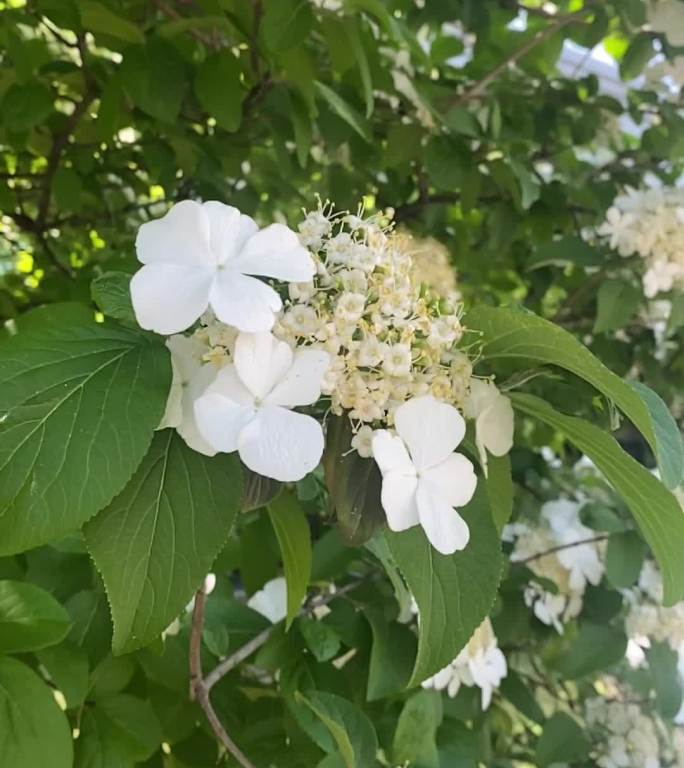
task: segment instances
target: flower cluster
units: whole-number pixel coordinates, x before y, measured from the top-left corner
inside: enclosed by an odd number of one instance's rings
[[[373,456],[383,476],[381,501],[391,529],[398,531],[420,524],[434,547],[445,555],[467,546],[468,526],[456,510],[470,502],[477,482],[472,462],[454,451],[465,435],[464,413],[474,421],[480,460],[486,472],[488,455],[501,456],[510,450],[513,437],[513,412],[510,401],[491,382],[472,378],[472,362],[459,346],[464,334],[455,286],[446,284],[444,295],[429,289],[417,276],[405,235],[397,238],[382,217],[335,213],[329,203],[306,215],[297,233],[280,223],[259,230],[253,219],[222,203],[185,201],[174,206],[163,218],[142,225],[135,245],[143,266],[131,280],[132,301],[140,326],[165,335],[172,356],[173,382],[161,427],[174,427],[191,448],[207,455],[237,451],[243,464],[256,473],[285,482],[299,480],[318,466],[324,447],[323,419],[295,410],[329,398],[327,409],[350,418],[354,434],[351,447],[363,457]]]
[[[637,704],[617,699],[594,697],[585,702],[585,715],[588,727],[596,734],[592,740],[597,765],[603,768],[660,768],[661,745],[653,718],[645,715]]]
[[[621,256],[628,257],[638,254],[645,262],[642,280],[644,295],[648,298],[654,298],[657,294],[684,288],[684,190],[671,188],[639,190],[627,188],[626,193],[617,197],[607,212],[605,222],[598,228],[598,234],[608,239],[611,248],[616,249]]]
[[[678,603],[669,607],[663,606],[663,586],[661,574],[653,561],[647,559],[642,568],[638,584],[635,588],[626,592],[625,596],[629,606],[626,622],[627,635],[641,646],[648,646],[650,641],[667,642],[674,651],[684,652],[684,603]]]
[[[473,366],[467,355],[457,347],[464,334],[460,305],[440,297],[417,279],[406,236],[395,236],[380,216],[340,215],[327,205],[307,214],[299,228],[301,241],[315,254],[316,274],[311,281],[289,286],[289,300],[275,330],[276,335],[291,342],[320,344],[333,356],[323,390],[330,396],[332,411],[337,414],[348,413],[355,422],[392,424],[394,411],[404,400],[431,393],[438,400],[462,407],[467,394]],[[368,450],[368,442],[359,441],[360,448]]]
[[[584,594],[587,584],[598,585],[605,570],[602,555],[602,543],[591,541],[594,536],[593,531],[582,524],[579,514],[582,504],[571,500],[561,499],[556,501],[548,502],[542,506],[540,525],[534,527],[521,521],[506,526],[505,537],[515,542],[510,561],[525,563],[540,581],[532,581],[525,590],[525,600],[540,621],[555,628],[559,633],[563,633],[563,622],[576,617],[581,611]],[[552,593],[546,585],[549,581],[556,585],[557,591]]]
[[[490,620],[486,618],[476,630],[468,643],[454,660],[443,669],[422,683],[422,687],[446,691],[451,698],[455,697],[463,684],[469,687],[478,686],[481,691],[481,706],[483,711],[489,707],[494,691],[498,689],[508,670],[505,656],[499,648]]]

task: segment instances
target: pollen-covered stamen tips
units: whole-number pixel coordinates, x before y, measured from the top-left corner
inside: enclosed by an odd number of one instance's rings
[[[185,201],[174,206],[163,218],[141,226],[137,241],[138,256],[143,265],[130,284],[133,304],[140,326],[170,336],[167,345],[172,355],[173,381],[162,426],[175,428],[191,448],[207,455],[237,451],[243,464],[256,473],[285,482],[298,481],[318,466],[324,447],[324,422],[327,411],[350,418],[353,434],[350,449],[376,461],[383,476],[381,502],[393,531],[420,524],[436,550],[449,555],[467,545],[470,531],[457,510],[471,500],[477,481],[472,463],[454,451],[465,435],[464,414],[475,420],[476,439],[484,468],[488,453],[499,457],[510,448],[513,429],[511,404],[491,382],[475,380],[456,287],[441,295],[421,282],[412,263],[410,237],[395,235],[385,217],[336,213],[328,203],[305,215],[297,233],[280,223],[259,229],[253,219],[222,203]]]

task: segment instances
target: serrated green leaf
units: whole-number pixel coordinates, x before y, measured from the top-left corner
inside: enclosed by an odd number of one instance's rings
[[[513,510],[513,483],[510,458],[508,454],[498,457],[488,454],[488,475],[484,480],[492,516],[498,531],[501,532],[509,520]]]
[[[628,383],[613,373],[568,332],[531,312],[506,308],[495,308],[481,305],[468,312],[467,323],[471,330],[481,332],[483,345],[482,354],[485,360],[507,359],[527,359],[558,366],[571,372],[588,382],[617,405],[643,435],[653,450],[661,466],[670,447],[682,438],[672,434],[673,427],[663,421],[657,431],[652,416],[642,396]]]
[[[123,272],[109,271],[95,278],[91,284],[91,295],[98,308],[107,316],[124,323],[135,324],[136,320],[130,293],[130,285],[131,275]]]
[[[406,701],[398,719],[392,745],[392,761],[399,765],[418,765],[428,768],[439,768],[440,763],[435,739],[437,730],[442,720],[442,699],[438,691],[422,690],[413,695]]]
[[[98,33],[121,40],[128,43],[145,43],[145,35],[137,25],[125,18],[115,13],[102,3],[91,0],[80,0],[79,5],[81,13],[81,18],[84,29],[92,32]]]
[[[418,651],[411,679],[408,685],[416,685],[440,670],[455,658],[467,642],[474,631],[489,613],[495,598],[500,579],[502,563],[499,538],[490,515],[485,492],[481,482],[470,504],[459,511],[470,527],[470,541],[464,550],[448,556],[440,554],[430,544],[421,528],[417,526],[400,533],[387,531],[385,535],[394,558],[418,605],[420,617]]]
[[[673,489],[678,487],[682,481],[684,473],[684,443],[677,423],[663,400],[652,390],[640,382],[636,381],[629,381],[630,385],[639,395],[650,414],[656,438],[656,456],[662,481],[668,488]]]
[[[368,701],[374,701],[383,697],[403,692],[408,685],[416,655],[417,645],[416,636],[407,625],[387,620],[378,609],[367,609],[365,613],[371,627],[373,636],[366,694]]]
[[[544,768],[554,763],[570,763],[581,759],[587,756],[589,752],[590,744],[583,730],[574,718],[563,712],[557,712],[545,724],[544,729],[537,745],[536,760],[540,766]]]
[[[558,266],[562,267],[572,265],[583,267],[588,266],[599,266],[605,261],[605,257],[597,250],[580,238],[575,236],[567,236],[538,246],[526,263],[525,268],[529,271],[549,266]]]
[[[32,584],[18,581],[2,580],[0,584],[0,652],[15,652],[34,651],[60,642],[67,634],[71,625],[69,614],[48,592]]]
[[[558,659],[553,662],[553,667],[559,671],[562,675],[570,679],[576,679],[600,670],[605,670],[620,662],[624,657],[627,645],[627,639],[623,630],[606,624],[597,624],[586,622],[580,626],[579,633],[573,638],[567,651]]]
[[[79,706],[84,702],[88,689],[88,683],[89,665],[87,655],[83,650],[68,641],[58,645],[46,648],[37,653],[38,659],[57,688],[64,696],[68,710]]]
[[[333,694],[313,690],[307,692],[306,697],[297,691],[295,698],[298,703],[304,705],[314,713],[326,727],[347,768],[366,768],[373,765],[378,747],[377,737],[373,725],[364,713],[349,701]],[[319,744],[326,752],[332,752],[329,741]],[[315,738],[317,734],[311,732],[308,734]]]
[[[307,617],[303,617],[298,621],[298,626],[306,645],[318,662],[324,662],[333,659],[338,653],[341,646],[341,641],[340,637],[334,629],[322,621]]]
[[[160,634],[182,610],[199,586],[228,537],[239,506],[242,492],[239,465],[236,456],[206,457],[189,449],[173,429],[156,433],[150,449],[132,479],[120,494],[85,527],[84,532],[89,550],[105,582],[114,624],[113,648],[116,653],[123,653],[148,644]]]
[[[306,517],[294,495],[283,490],[268,506],[269,515],[278,540],[282,557],[287,587],[287,608],[286,629],[290,626],[300,609],[306,594],[311,574],[312,555],[310,530]]]
[[[597,313],[593,332],[603,332],[615,330],[623,327],[634,315],[642,299],[642,291],[631,283],[624,280],[605,280],[599,288],[597,296]]]
[[[240,81],[240,66],[237,58],[228,50],[223,50],[208,57],[198,68],[195,79],[195,91],[202,106],[216,121],[219,126],[230,132],[238,131],[242,120],[242,103],[244,99],[245,93]]]
[[[18,334],[3,344],[0,353],[0,509],[0,554],[21,551],[60,537],[73,530],[95,514],[124,486],[144,455],[164,410],[171,377],[169,354],[158,338],[108,322],[96,323],[90,311],[80,305],[53,305],[26,315]]]
[[[684,558],[680,555],[684,550],[684,513],[677,500],[656,478],[634,459],[622,450],[616,441],[601,429],[578,418],[567,416],[556,411],[544,401],[534,396],[514,392],[511,396],[515,408],[548,424],[561,432],[591,459],[626,502],[659,564],[663,574],[665,602],[671,605],[684,597]]]
[[[371,128],[363,117],[359,114],[357,110],[353,107],[336,92],[320,81],[315,81],[314,85],[316,90],[332,110],[336,114],[345,122],[360,136],[369,143],[373,140]]]
[[[0,754],[4,766],[15,768],[72,768],[73,756],[71,729],[65,715],[59,708],[50,690],[28,666],[12,658],[0,656]]]
[[[647,547],[639,534],[634,531],[624,531],[610,535],[605,558],[606,577],[615,589],[622,589],[632,587],[638,580],[647,551]]]

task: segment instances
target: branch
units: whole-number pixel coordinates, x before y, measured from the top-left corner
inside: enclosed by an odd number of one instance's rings
[[[189,660],[190,666],[190,698],[196,700],[202,708],[213,731],[219,741],[243,768],[256,768],[254,766],[229,736],[220,721],[210,701],[209,692],[202,675],[201,656],[201,639],[204,620],[204,609],[206,596],[203,585],[196,593],[192,619]]]
[[[213,36],[203,34],[200,30],[189,29],[188,34],[209,49],[218,50],[222,47],[221,41]],[[174,8],[169,6],[161,0],[153,0],[154,5],[166,17],[175,21],[191,18],[182,15]]]
[[[516,561],[516,564],[523,565],[557,552],[568,549],[587,544],[595,543],[609,539],[609,534],[602,534],[597,536],[575,541],[570,543],[559,545],[535,554],[521,560]]]
[[[509,66],[517,62],[537,46],[551,37],[557,32],[569,24],[577,23],[587,12],[586,8],[578,12],[563,16],[553,17],[553,21],[546,27],[537,32],[521,46],[509,55],[468,90],[452,99],[447,105],[447,109],[456,106],[461,106],[472,99],[479,98],[491,83],[507,70]]]

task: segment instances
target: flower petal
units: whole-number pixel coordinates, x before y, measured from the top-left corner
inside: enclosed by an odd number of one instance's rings
[[[498,457],[503,456],[511,450],[513,444],[514,424],[514,412],[509,398],[504,395],[499,395],[493,403],[479,414],[476,420],[476,431],[478,443],[482,443],[491,454]]]
[[[212,252],[218,264],[224,264],[229,261],[235,259],[251,236],[258,231],[257,225],[252,218],[241,213],[237,208],[215,201],[208,201],[203,203],[202,207],[208,218],[210,226],[210,240]]]
[[[414,464],[419,471],[438,464],[453,452],[465,436],[465,422],[455,407],[439,401],[429,395],[410,399],[397,408],[395,415],[395,425],[398,433],[407,445]]]
[[[242,382],[255,398],[263,400],[285,376],[292,365],[293,359],[293,350],[287,343],[277,339],[269,332],[261,333],[241,333],[236,339],[233,356],[236,371]],[[276,406],[281,403],[271,403]]]
[[[240,432],[249,421],[255,418],[256,410],[252,396],[241,382],[233,365],[228,365],[220,370],[213,382],[194,403],[194,412],[199,434],[214,450],[227,453],[237,450]]]
[[[317,466],[323,453],[324,441],[321,425],[312,417],[276,406],[265,406],[259,410],[256,417],[243,428],[239,436],[238,447],[240,458],[247,467],[258,474],[284,482],[300,480]]]
[[[387,518],[389,528],[394,531],[403,531],[420,523],[415,496],[418,481],[415,475],[407,475],[397,471],[393,471],[383,476],[381,495],[381,502]]]
[[[227,324],[235,327],[242,331],[253,333],[267,331],[273,326],[275,315],[282,307],[282,301],[274,289],[258,279],[244,275],[230,268],[219,270],[210,295],[210,304],[217,318]]]
[[[285,375],[270,392],[265,399],[266,404],[290,407],[308,405],[316,402],[320,398],[322,380],[330,364],[330,356],[326,351],[315,349],[300,349],[295,351],[292,363]]]
[[[210,248],[210,229],[209,220],[201,205],[195,201],[186,200],[175,205],[161,218],[145,223],[140,226],[136,240],[137,259],[144,264],[161,263],[171,263],[181,265],[199,265],[211,267],[216,263]]]
[[[154,263],[143,266],[133,277],[130,284],[131,297],[138,324],[144,329],[151,330],[163,335],[172,335],[185,330],[195,323],[207,308],[214,275],[207,267],[185,266],[167,263]]]
[[[302,246],[297,235],[285,225],[276,223],[261,230],[248,239],[234,263],[237,269],[244,274],[268,277],[288,282],[307,282],[312,279],[315,273],[315,267],[312,257],[306,248]]]
[[[463,507],[470,501],[476,489],[477,479],[473,465],[465,456],[454,452],[442,462],[421,472],[420,480],[430,492],[444,498],[452,507]]]
[[[415,469],[404,443],[400,437],[386,430],[374,430],[372,438],[372,449],[374,458],[383,475],[393,471],[397,471],[409,475],[415,475]]]
[[[215,448],[206,441],[199,430],[195,413],[195,403],[201,397],[217,376],[217,368],[211,364],[205,364],[193,375],[183,389],[182,396],[182,417],[180,422],[177,426],[177,432],[190,448],[206,456],[214,456],[217,452]]]
[[[438,494],[431,492],[428,486],[419,481],[416,493],[416,500],[421,524],[432,546],[444,555],[452,554],[456,551],[464,549],[468,542],[470,535],[468,525],[448,501]]]

